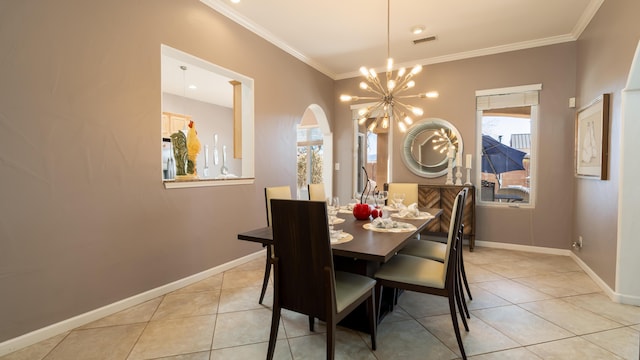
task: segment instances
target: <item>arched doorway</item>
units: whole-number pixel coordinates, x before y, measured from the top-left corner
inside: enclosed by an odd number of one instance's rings
[[[333,136],[325,113],[319,105],[311,104],[304,112],[300,123],[297,128],[297,172],[298,176],[297,183],[297,195],[299,199],[308,199],[307,184],[312,183],[323,183],[325,186],[325,193],[328,196],[333,193],[332,179],[333,147]]]

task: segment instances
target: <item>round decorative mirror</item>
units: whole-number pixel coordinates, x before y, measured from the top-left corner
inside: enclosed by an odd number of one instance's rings
[[[414,174],[429,178],[441,177],[447,173],[448,161],[448,149],[453,146],[454,150],[454,158],[463,154],[463,145],[461,135],[455,126],[445,120],[437,118],[427,118],[416,122],[407,132],[403,141],[402,158],[405,164]]]

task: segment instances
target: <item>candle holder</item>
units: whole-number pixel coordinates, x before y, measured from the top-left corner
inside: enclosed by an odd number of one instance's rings
[[[471,180],[471,173],[470,175],[471,168],[469,167],[467,168],[466,169],[466,177],[467,179],[464,185],[472,185]]]
[[[456,177],[455,185],[462,185],[462,175],[461,166],[457,166]]]
[[[453,158],[449,156],[448,159],[447,177],[446,180],[445,185],[453,185],[453,173],[452,175],[453,170],[452,168],[453,162]]]

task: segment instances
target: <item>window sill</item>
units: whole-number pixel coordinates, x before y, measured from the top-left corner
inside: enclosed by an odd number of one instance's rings
[[[230,179],[205,179],[175,180],[164,180],[163,182],[165,189],[174,189],[184,188],[205,187],[222,186],[241,185],[249,185],[254,183],[255,178],[234,178]]]

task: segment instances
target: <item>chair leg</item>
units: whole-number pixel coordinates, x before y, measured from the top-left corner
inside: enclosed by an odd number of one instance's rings
[[[462,341],[458,322],[457,315],[455,307],[455,299],[454,301],[455,294],[451,294],[448,298],[449,300],[449,304],[452,322],[454,330],[458,344],[463,360],[467,359],[466,355]]]
[[[376,341],[377,314],[375,303],[376,303],[375,298],[375,289],[372,289],[371,297],[369,299],[367,305],[370,322],[371,341],[372,345],[372,350],[375,351],[377,346]]]
[[[469,311],[466,309],[466,305],[467,304],[463,305],[464,301],[463,295],[458,285],[457,281],[456,279],[456,283],[454,285],[454,292],[453,296],[455,300],[457,303],[460,314],[464,327],[468,333],[469,329],[466,319],[466,313],[464,312]]]
[[[463,255],[462,256],[463,250],[464,249],[460,248],[460,257],[459,261],[460,271],[462,275],[462,279],[463,279],[467,294],[468,294],[469,300],[473,300],[470,290],[469,285],[466,274],[466,271],[464,266]]]
[[[273,359],[279,326],[280,316],[281,311],[280,307],[274,304],[274,307],[272,311],[272,319],[270,335],[268,347],[267,360]]]
[[[375,294],[377,298],[377,305],[375,309],[376,311],[376,323],[379,323],[380,319],[381,308],[382,302],[382,286],[380,283],[376,283],[375,288]]]
[[[335,319],[327,319],[327,326],[326,343],[327,341],[326,348],[326,360],[333,360],[335,357],[335,338],[336,326]]]
[[[467,306],[463,288],[462,287],[462,281],[461,276],[459,272],[458,271],[456,275],[457,277],[456,281],[457,283],[457,287],[456,294],[459,301],[459,306],[462,306],[461,313],[462,316],[465,316],[470,319],[470,314]]]
[[[271,252],[271,248],[268,244],[267,246],[266,265],[265,267],[264,276],[261,293],[259,300],[259,304],[262,304],[265,295],[269,280],[270,276],[271,265],[270,260],[272,255]]]

